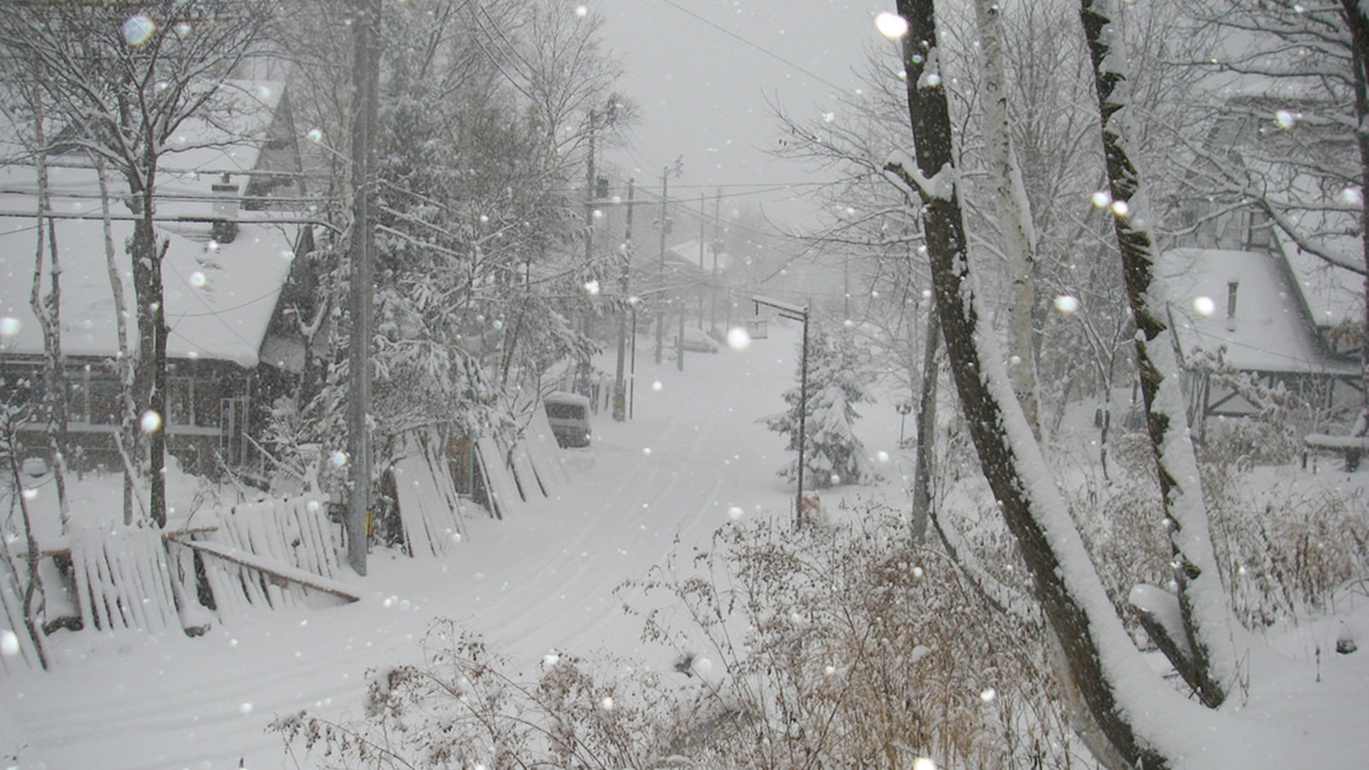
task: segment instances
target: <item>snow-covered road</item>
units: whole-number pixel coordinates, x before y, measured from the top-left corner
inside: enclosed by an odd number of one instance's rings
[[[670,361],[654,366],[646,343],[639,352],[634,420],[619,424],[603,413],[594,419],[595,441],[589,449],[563,452],[571,482],[557,497],[528,505],[502,521],[471,517],[466,538],[443,559],[410,559],[382,550],[372,555],[369,577],[358,581],[366,598],[354,605],[261,613],[245,621],[216,626],[203,638],[62,634],[55,643],[58,664],[52,673],[24,673],[0,684],[0,760],[12,744],[22,746],[20,767],[127,769],[273,767],[294,767],[277,736],[263,733],[272,718],[306,708],[336,719],[358,715],[367,668],[418,659],[420,639],[435,618],[453,618],[513,660],[530,664],[552,649],[587,653],[600,648],[643,656],[650,666],[667,666],[669,651],[640,648],[640,619],[625,615],[614,589],[627,579],[642,577],[680,543],[696,544],[734,517],[771,517],[787,523],[792,491],[773,471],[783,462],[783,440],[757,421],[784,408],[779,394],[793,381],[794,334],[778,328],[769,340],[757,341],[747,350],[687,355],[683,374]]]

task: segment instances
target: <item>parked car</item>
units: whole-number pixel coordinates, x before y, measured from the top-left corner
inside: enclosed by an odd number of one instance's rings
[[[587,397],[573,393],[555,392],[544,397],[544,407],[555,438],[561,447],[584,447],[590,444],[591,429],[589,420],[590,402]]]
[[[702,330],[695,328],[688,328],[684,330],[683,347],[685,351],[715,353],[719,352],[719,344]],[[677,346],[679,338],[677,334],[676,339]]]

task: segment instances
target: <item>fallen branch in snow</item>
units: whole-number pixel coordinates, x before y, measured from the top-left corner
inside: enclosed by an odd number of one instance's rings
[[[359,601],[361,596],[354,588],[342,582],[323,577],[302,569],[260,557],[245,551],[218,543],[182,539],[169,535],[168,540],[192,549],[260,572],[272,578],[325,592],[352,602]]]
[[[1317,448],[1334,450],[1343,452],[1348,450],[1369,451],[1369,436],[1341,435],[1320,434],[1315,433],[1304,436],[1304,441],[1308,446]]]
[[[1194,681],[1195,671],[1191,670],[1194,664],[1192,650],[1186,633],[1178,597],[1156,586],[1142,583],[1134,586],[1129,595],[1128,600],[1146,633],[1186,681]]]

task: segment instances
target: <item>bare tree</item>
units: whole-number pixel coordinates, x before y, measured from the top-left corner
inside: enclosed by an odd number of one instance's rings
[[[970,268],[959,196],[958,172],[952,149],[952,128],[943,81],[934,3],[929,0],[899,0],[898,12],[909,25],[903,43],[909,117],[917,158],[892,158],[887,168],[914,189],[926,209],[927,242],[942,329],[958,393],[982,469],[1033,578],[1034,593],[1047,619],[1065,691],[1075,699],[1080,734],[1098,759],[1111,768],[1168,766],[1160,735],[1139,733],[1134,715],[1165,705],[1149,701],[1164,685],[1142,672],[1141,662],[1101,584],[1057,489],[1048,480],[1042,455],[1007,381],[991,335],[984,334]]]
[[[148,480],[148,516],[159,526],[165,525],[166,505],[163,474],[167,441],[160,427],[166,415],[166,327],[161,269],[166,246],[157,234],[157,177],[163,160],[180,149],[172,139],[191,117],[210,118],[222,98],[221,86],[259,41],[274,4],[265,0],[158,0],[131,17],[123,6],[85,3],[32,3],[11,9],[11,20],[20,31],[10,43],[32,60],[52,119],[62,126],[53,142],[100,158],[127,188],[120,197],[135,218],[130,248],[136,304],[137,347],[134,358],[132,382],[134,413],[124,415],[125,422],[142,422],[149,429],[140,431],[139,473]]]
[[[1127,294],[1137,326],[1136,354],[1147,421],[1174,554],[1182,639],[1174,639],[1176,629],[1157,635],[1157,642],[1173,640],[1166,651],[1183,677],[1207,706],[1220,706],[1236,676],[1235,649],[1229,626],[1227,603],[1211,542],[1196,456],[1188,432],[1180,365],[1159,305],[1151,296],[1155,254],[1146,226],[1147,206],[1125,138],[1129,104],[1122,85],[1126,82],[1121,35],[1112,27],[1114,10],[1107,1],[1082,0],[1081,16],[1093,63],[1115,233],[1121,255]]]
[[[0,99],[0,113],[7,117],[36,172],[36,240],[30,306],[39,325],[45,347],[42,368],[41,409],[36,419],[44,425],[50,454],[62,529],[64,533],[69,523],[70,508],[66,493],[66,460],[69,452],[65,368],[65,360],[61,344],[61,262],[55,223],[48,215],[50,210],[48,161],[49,153],[45,108],[40,87],[34,82],[24,83],[20,74],[29,70],[32,65],[13,57],[2,57],[0,61],[0,81],[11,83],[8,96],[15,98],[13,106]]]

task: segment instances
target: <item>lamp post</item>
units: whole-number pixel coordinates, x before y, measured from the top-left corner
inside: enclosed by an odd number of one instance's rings
[[[807,396],[808,364],[809,314],[809,308],[782,302],[754,294],[752,298],[757,316],[762,305],[778,310],[781,318],[801,321],[803,325],[800,368],[800,386],[797,485],[795,497],[795,530],[802,528],[804,516],[803,486],[805,466]]]
[[[899,447],[903,447],[905,443],[905,432],[906,416],[912,412],[912,403],[909,399],[904,399],[897,402],[895,406],[896,412],[901,416],[900,425],[900,430]]]
[[[626,420],[626,384],[624,376],[627,316],[620,311],[612,414],[615,420],[620,422]],[[632,252],[632,234],[635,179],[629,179],[625,238],[622,250],[622,260],[620,282],[620,292],[624,295],[628,295]],[[635,303],[632,303],[632,311],[633,357],[635,362]]]

